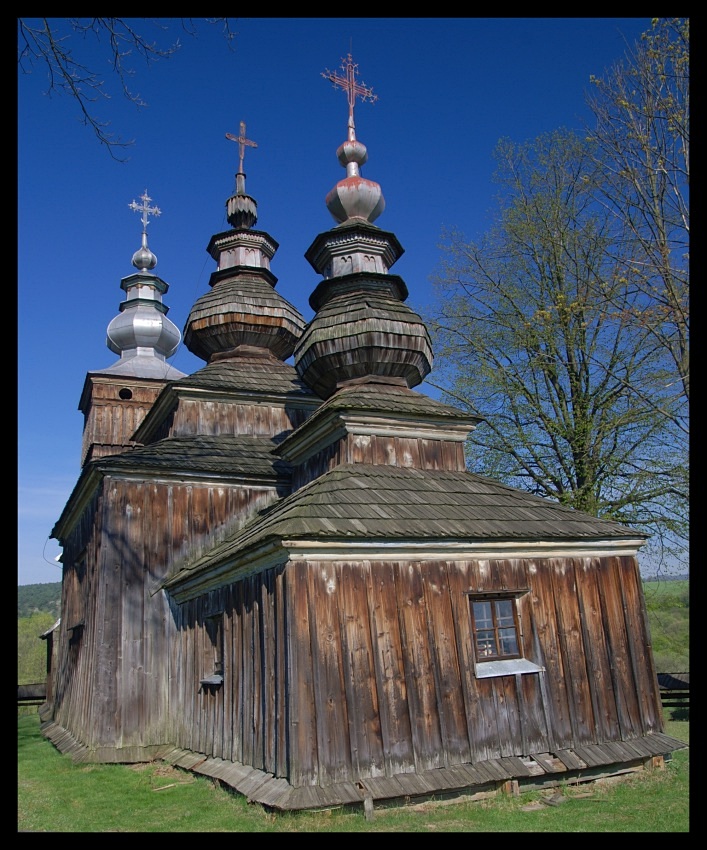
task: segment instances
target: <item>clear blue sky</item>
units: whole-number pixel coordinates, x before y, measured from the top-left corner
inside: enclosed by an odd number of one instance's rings
[[[111,74],[107,51],[91,39],[70,38],[75,58],[105,75],[108,98],[95,103],[97,114],[115,135],[135,142],[117,163],[81,122],[76,102],[65,95],[46,96],[47,74],[39,65],[31,75],[18,74],[18,585],[60,581],[59,546],[48,537],[79,475],[83,417],[77,407],[87,371],[110,367],[117,359],[106,346],[106,329],[122,301],[121,279],[134,272],[130,258],[140,246],[141,220],[128,206],[146,190],[161,213],[148,227],[149,246],[159,259],[155,271],[170,287],[164,298],[171,320],[182,330],[193,301],[206,292],[215,263],[205,250],[212,235],[227,229],[224,204],[234,188],[239,146],[225,139],[243,120],[258,148],[245,151],[246,190],[258,201],[258,229],[267,231],[281,246],[270,264],[280,293],[310,319],[309,295],[320,280],[303,256],[317,234],[335,225],[324,204],[325,195],[345,174],[334,153],[346,136],[347,96],[320,75],[326,70],[337,71],[349,49],[359,66],[359,79],[379,97],[375,103],[356,103],[356,135],[369,149],[362,175],[381,184],[387,207],[375,224],[395,233],[406,252],[391,270],[405,279],[412,308],[422,309],[434,299],[430,279],[439,261],[441,228],[454,225],[474,239],[487,229],[493,209],[493,149],[501,136],[523,141],[562,127],[579,129],[590,117],[583,98],[592,74],[598,76],[650,27],[649,18],[232,18],[236,38],[230,51],[218,27],[196,18],[197,38],[180,32],[179,19],[162,18],[166,34],[141,19],[131,19],[144,34],[165,46],[178,37],[183,45],[175,56],[148,67],[136,56],[132,87],[148,105],[140,109],[123,98]],[[170,363],[187,374],[205,365],[181,346]]]

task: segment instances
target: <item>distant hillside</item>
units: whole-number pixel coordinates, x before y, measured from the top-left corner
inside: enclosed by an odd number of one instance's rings
[[[47,583],[23,585],[18,585],[18,618],[30,616],[35,613],[44,612],[52,614],[55,618],[59,617],[60,611],[61,589],[61,581],[52,583]]]

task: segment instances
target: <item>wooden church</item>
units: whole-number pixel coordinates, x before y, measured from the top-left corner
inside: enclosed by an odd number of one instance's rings
[[[121,281],[126,297],[108,328],[108,347],[120,357],[112,367],[88,372],[79,405],[84,417],[81,473],[52,534],[63,548],[62,612],[41,720],[44,736],[77,761],[134,763],[158,759],[211,777],[275,811],[418,799],[509,792],[652,768],[685,744],[665,735],[637,555],[645,538],[625,526],[581,513],[466,471],[464,445],[478,419],[415,391],[432,369],[432,349],[423,320],[406,305],[407,284],[390,270],[403,251],[395,235],[373,223],[385,208],[380,185],[360,175],[368,152],[355,133],[354,103],[371,96],[349,55],[330,80],[349,96],[347,135],[336,154],[346,173],[325,198],[336,225],[315,237],[305,256],[322,280],[312,288],[310,323],[278,293],[270,264],[278,245],[267,232],[256,229],[257,202],[245,192],[244,152],[249,143],[242,123],[235,191],[226,204],[230,229],[212,236],[207,249],[216,263],[207,291],[194,304],[184,326],[183,343],[206,365],[187,376],[167,363],[182,338],[161,301],[169,286],[153,272],[156,261],[145,236],[149,217],[158,213],[146,192],[134,208],[143,214],[142,246],[132,258],[136,272]]]

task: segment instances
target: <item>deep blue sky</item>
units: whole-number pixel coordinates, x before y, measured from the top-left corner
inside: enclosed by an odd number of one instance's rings
[[[224,138],[243,122],[258,148],[246,150],[247,191],[258,201],[258,229],[267,231],[281,245],[270,265],[280,293],[310,319],[309,295],[320,280],[303,256],[317,234],[334,226],[323,197],[345,174],[334,153],[346,136],[347,96],[320,75],[326,70],[337,71],[350,49],[359,67],[359,79],[379,97],[375,103],[356,103],[356,136],[367,146],[369,158],[361,173],[381,184],[387,208],[375,224],[394,232],[406,251],[392,270],[407,282],[411,307],[421,309],[434,298],[429,280],[439,261],[441,228],[456,225],[470,238],[479,237],[490,225],[495,190],[493,150],[501,136],[520,142],[561,127],[579,129],[591,118],[583,100],[591,75],[599,76],[651,27],[649,18],[232,18],[237,35],[230,51],[218,27],[196,18],[197,38],[180,32],[179,19],[162,18],[166,34],[141,18],[131,20],[145,35],[165,46],[178,37],[183,45],[175,56],[148,67],[136,56],[132,85],[148,105],[139,109],[124,98],[111,75],[108,52],[92,39],[71,38],[74,57],[105,76],[108,98],[95,104],[97,114],[115,135],[135,142],[117,163],[81,121],[75,101],[65,95],[46,96],[47,76],[42,67],[18,79],[18,584],[60,581],[59,546],[48,537],[78,477],[83,420],[78,404],[86,373],[112,365],[117,359],[106,346],[106,329],[122,301],[121,279],[134,272],[130,258],[140,245],[141,221],[128,205],[146,190],[161,213],[148,226],[149,246],[159,259],[155,272],[171,287],[164,298],[171,320],[182,330],[193,301],[206,292],[215,263],[205,250],[212,235],[227,229],[225,202],[234,189],[239,147]],[[190,374],[205,364],[181,346],[170,363]]]

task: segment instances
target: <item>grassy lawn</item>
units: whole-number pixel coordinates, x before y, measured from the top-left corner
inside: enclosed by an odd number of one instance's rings
[[[627,778],[528,793],[515,798],[499,796],[489,801],[442,803],[424,803],[405,808],[375,807],[374,818],[367,821],[362,810],[338,809],[317,812],[273,813],[231,792],[209,778],[199,777],[163,764],[134,765],[74,764],[68,756],[61,755],[40,733],[38,715],[18,717],[18,831],[23,832],[494,832],[689,832],[689,749],[677,751],[664,769],[645,772]],[[689,721],[667,721],[666,733],[689,743]],[[559,792],[555,805],[545,805],[541,799],[550,797]]]

